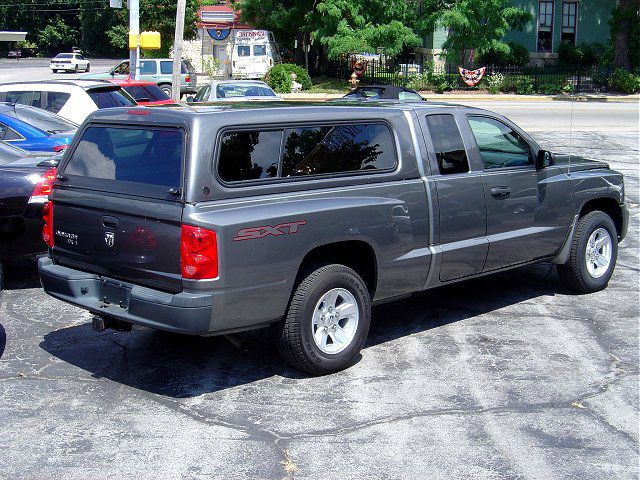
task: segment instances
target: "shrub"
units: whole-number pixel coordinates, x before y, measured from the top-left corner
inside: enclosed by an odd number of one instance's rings
[[[561,65],[571,67],[590,67],[600,64],[606,53],[606,47],[599,43],[588,43],[577,46],[562,42],[558,49],[558,63]]]
[[[302,85],[302,89],[306,90],[312,87],[312,81],[307,71],[303,68],[295,64],[279,64],[271,68],[264,77],[264,81],[277,92],[282,93],[291,93],[292,83],[291,74],[295,73],[297,77],[296,81]]]
[[[486,84],[487,82],[489,93],[496,94],[500,92],[504,85],[505,77],[504,75],[498,72],[496,72],[486,77]]]
[[[616,69],[613,74],[609,78],[609,85],[611,90],[624,93],[634,93],[640,91],[640,75],[636,75],[623,69]]]
[[[527,77],[516,80],[515,86],[515,90],[517,94],[524,95],[533,94],[534,90],[533,83],[531,79]]]
[[[408,88],[416,90],[427,90],[430,85],[431,75],[425,73],[420,74],[412,75],[409,79],[406,85]]]
[[[489,49],[483,52],[478,58],[479,63],[483,65],[488,65],[505,66],[509,65],[516,66],[526,66],[529,62],[529,53],[526,47],[515,42],[507,42],[507,49],[502,49],[496,46],[489,47]]]
[[[562,87],[558,85],[554,84],[543,84],[538,87],[538,92],[541,93],[548,95],[557,94],[561,92],[562,91]]]
[[[440,94],[452,89],[451,85],[448,80],[448,76],[445,74],[437,74],[439,75],[434,75],[432,80],[433,82],[434,91]]]

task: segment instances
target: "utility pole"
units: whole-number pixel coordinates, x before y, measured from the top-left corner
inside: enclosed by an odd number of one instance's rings
[[[139,38],[140,33],[139,22],[139,0],[128,0],[129,10],[129,36],[134,35],[136,40],[135,44],[135,48],[129,48],[130,70],[130,75],[131,79],[136,80],[139,78],[139,59],[140,55]]]
[[[172,100],[175,102],[179,102],[180,98],[181,74],[181,70],[182,48],[184,32],[184,24],[186,5],[186,0],[178,0],[177,4],[176,21],[174,43],[173,54],[172,87]]]

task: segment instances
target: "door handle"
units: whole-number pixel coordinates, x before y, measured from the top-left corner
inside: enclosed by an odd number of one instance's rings
[[[509,196],[511,192],[511,188],[507,186],[498,186],[500,187],[495,187],[491,188],[490,192],[492,196],[497,198]]]
[[[106,216],[102,218],[102,221],[103,227],[111,229],[116,229],[118,224],[118,218]]]

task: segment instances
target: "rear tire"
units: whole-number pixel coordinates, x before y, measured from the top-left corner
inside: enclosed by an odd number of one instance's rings
[[[90,70],[90,64],[88,63],[86,67],[85,72],[89,72]]]
[[[76,64],[73,70],[74,73],[78,73],[79,72],[79,68],[78,64]]]
[[[618,251],[617,232],[611,217],[601,211],[593,211],[579,219],[573,237],[569,257],[566,263],[557,266],[559,277],[566,287],[578,293],[591,293],[604,289],[607,285],[615,267]]]
[[[349,366],[352,360],[360,351],[367,337],[371,316],[370,296],[365,283],[355,271],[343,265],[333,264],[318,268],[303,279],[297,287],[292,297],[284,319],[278,326],[276,336],[278,349],[283,358],[295,367],[313,374],[323,375],[339,371]]]
[[[164,85],[159,85],[160,89],[169,96],[170,99],[172,96],[172,89],[171,85],[163,84]]]

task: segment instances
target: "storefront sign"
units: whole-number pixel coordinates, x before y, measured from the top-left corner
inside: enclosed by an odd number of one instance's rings
[[[219,41],[224,40],[230,35],[231,29],[207,29],[207,31],[211,38]]]

